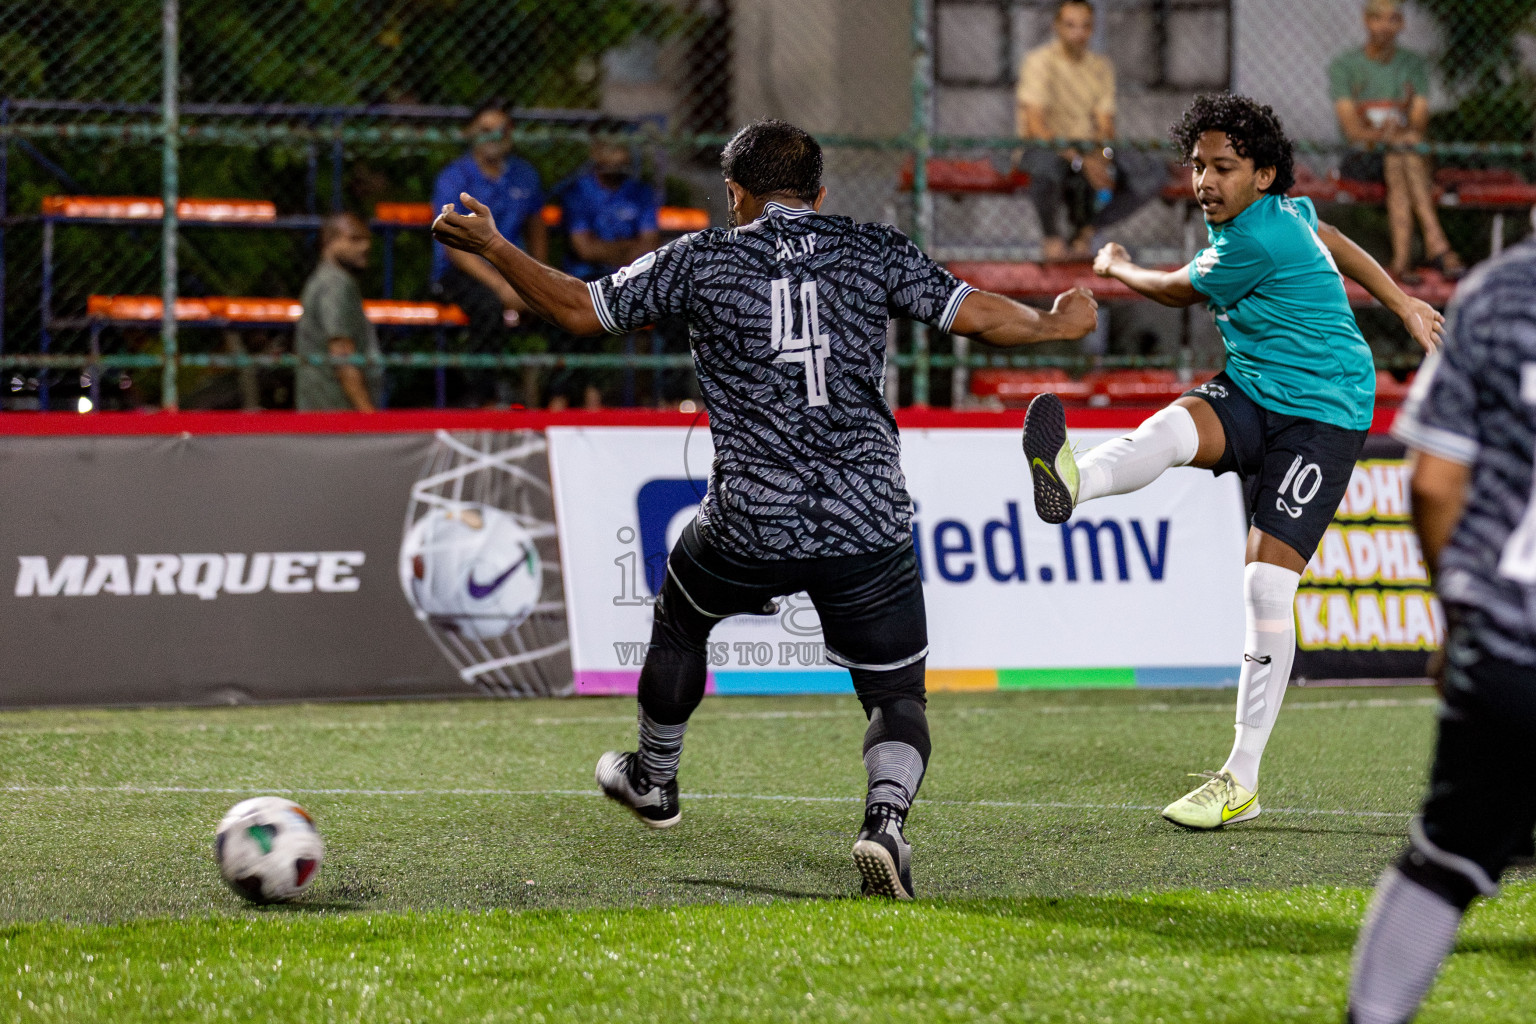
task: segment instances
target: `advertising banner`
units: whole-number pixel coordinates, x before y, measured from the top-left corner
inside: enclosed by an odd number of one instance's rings
[[[544,435],[531,431],[400,434],[96,437],[9,437],[0,444],[0,595],[0,705],[207,702],[467,693],[469,685],[497,694],[569,693],[571,682]]]
[[[552,426],[541,429],[219,435],[0,437],[0,706],[75,703],[209,702],[483,693],[510,695],[634,693],[668,552],[705,492],[713,451],[707,426]],[[1092,501],[1063,527],[1038,520],[1015,430],[940,426],[904,429],[904,457],[929,620],[929,687],[936,690],[1041,687],[1234,685],[1242,655],[1245,512],[1237,479],[1173,469],[1142,492]],[[1297,596],[1297,678],[1415,679],[1445,629],[1409,522],[1402,447],[1373,435]],[[773,615],[732,617],[716,628],[709,649],[711,692],[765,694],[844,691],[850,677],[826,660],[818,619],[805,595],[787,595]],[[1119,431],[1083,429],[1073,439],[1091,447]]]
[[[1341,506],[1304,574],[1296,601],[1297,633],[1296,677],[1319,679],[1405,679],[1423,677],[1428,656],[1444,639],[1444,617],[1438,600],[1432,592],[1418,541],[1409,520],[1407,467],[1404,447],[1388,436],[1370,435]]]
[[[929,684],[932,689],[987,689],[1044,686],[1178,686],[1234,684],[1243,652],[1242,571],[1245,525],[1238,481],[1195,470],[1173,470],[1139,493],[1096,500],[1065,526],[1046,526],[1035,514],[1016,429],[910,429],[903,431],[903,462],[916,508],[914,535],[923,572],[930,633]],[[633,692],[650,633],[651,605],[663,576],[667,553],[705,492],[713,452],[707,428],[632,429],[553,427],[548,430],[577,692]],[[720,623],[710,639],[710,688],[719,693],[825,692],[850,688],[848,674],[825,661],[818,621],[804,594],[787,598],[774,616],[737,616]],[[1085,430],[1073,434],[1086,447],[1107,440],[1118,432]]]

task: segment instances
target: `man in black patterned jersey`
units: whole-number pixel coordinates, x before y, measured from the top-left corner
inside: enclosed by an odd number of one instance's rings
[[[770,610],[776,597],[807,591],[821,619],[828,660],[847,668],[869,721],[863,748],[869,782],[865,819],[853,851],[867,893],[911,899],[910,850],[902,829],[931,750],[925,712],[926,621],[895,420],[884,399],[885,331],[891,317],[906,317],[1000,345],[1080,338],[1096,326],[1096,303],[1081,288],[1060,295],[1049,313],[962,284],[893,227],[822,214],[822,154],[814,138],[788,123],[768,119],[744,127],[725,148],[722,160],[734,225],[687,235],[590,285],[537,262],[500,237],[484,205],[465,195],[468,217],[446,205],[433,230],[438,240],[484,257],[504,275],[534,311],[576,334],[631,332],[669,314],[685,317],[716,453],[706,496],[671,553],[639,686],[639,750],[604,754],[596,767],[600,787],[654,829],[680,820],[676,777],[686,723],[705,693],[707,635],[721,618]]]
[[[1536,567],[1536,493],[1532,486],[1536,441],[1536,242],[1527,241],[1479,267],[1460,287],[1448,313],[1444,348],[1427,359],[1391,432],[1410,449],[1412,519],[1447,619],[1436,747],[1421,815],[1411,822],[1409,846],[1381,878],[1356,945],[1348,1011],[1352,1024],[1403,1024],[1412,1019],[1454,943],[1462,916],[1475,897],[1495,895],[1499,878],[1515,857],[1528,854],[1536,818]]]

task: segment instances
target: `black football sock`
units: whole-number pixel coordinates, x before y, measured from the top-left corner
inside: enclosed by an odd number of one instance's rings
[[[639,761],[644,774],[653,784],[664,784],[676,779],[687,722],[664,724],[654,721],[642,707],[639,712]]]
[[[925,712],[922,703],[911,699],[899,699],[873,708],[862,754],[870,782],[865,807],[883,804],[895,807],[905,815],[917,793],[925,770],[930,748]]]

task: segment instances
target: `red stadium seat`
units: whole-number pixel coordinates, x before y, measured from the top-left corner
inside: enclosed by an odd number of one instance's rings
[[[1335,201],[1346,202],[1354,202],[1374,205],[1384,203],[1386,195],[1386,189],[1384,183],[1341,179],[1336,183],[1336,192]]]
[[[1400,382],[1388,371],[1378,369],[1376,381],[1376,402],[1378,406],[1396,407],[1406,400],[1413,381],[1413,373],[1404,381]]]
[[[1457,186],[1456,195],[1459,204],[1492,207],[1528,208],[1536,205],[1536,185],[1517,181],[1507,182],[1467,182]]]
[[[1466,184],[1523,184],[1523,180],[1515,170],[1501,168],[1480,169],[1458,168],[1439,168],[1434,175],[1435,184],[1445,189],[1457,189]]]
[[[1294,197],[1303,197],[1311,199],[1315,203],[1332,203],[1341,200],[1341,182],[1329,177],[1321,176],[1313,172],[1307,165],[1298,163],[1295,167],[1295,183],[1287,194]]]
[[[1085,376],[1084,383],[1093,387],[1092,403],[1123,407],[1160,407],[1178,398],[1191,388],[1209,379],[1214,373],[1203,371],[1187,380],[1182,379],[1177,371],[1169,369],[1126,369],[1122,370],[1098,371]]]
[[[990,159],[964,160],[932,158],[927,163],[929,189],[936,192],[957,193],[1009,193],[1028,187],[1029,176],[1021,171],[1005,172],[999,171]],[[901,189],[908,192],[913,188],[915,161],[909,158],[901,170]]]
[[[1096,277],[1088,263],[979,262],[957,261],[946,265],[953,274],[977,288],[1019,298],[1046,301],[1063,291],[1079,286],[1091,289],[1098,300],[1137,300],[1142,298],[1118,280]]]
[[[1050,393],[1056,395],[1068,404],[1085,404],[1092,395],[1092,384],[1072,380],[1066,372],[1059,368],[1026,369],[1022,368],[984,368],[971,372],[970,383],[972,394],[981,397],[995,396],[1009,407],[1023,407],[1039,394]]]

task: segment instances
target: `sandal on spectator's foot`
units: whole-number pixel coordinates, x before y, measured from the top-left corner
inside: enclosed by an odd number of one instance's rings
[[[1467,268],[1453,250],[1447,249],[1446,251],[1432,258],[1428,262],[1445,280],[1453,282],[1460,280],[1467,273]]]

